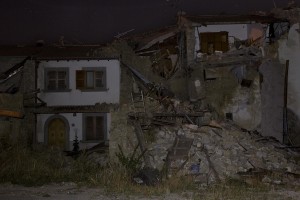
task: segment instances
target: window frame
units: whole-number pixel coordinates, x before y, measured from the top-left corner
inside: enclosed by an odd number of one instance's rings
[[[83,113],[82,116],[82,142],[87,143],[97,143],[103,141],[107,141],[108,137],[108,132],[107,117],[107,113]],[[87,129],[86,118],[89,117],[103,117],[103,130],[102,130],[104,134],[103,140],[87,140],[87,132],[86,127]]]
[[[84,67],[80,70],[76,70],[76,78],[75,76],[76,88],[77,90],[81,90],[82,92],[97,91],[107,91],[107,76],[106,67]],[[93,72],[94,76],[93,83],[94,81],[94,86],[92,87],[87,87],[87,73]],[[101,72],[103,73],[102,78],[102,87],[96,87],[96,72]],[[78,77],[78,76],[84,76],[79,78]],[[80,80],[82,82],[79,84]],[[83,83],[83,87],[82,85]]]
[[[67,92],[71,91],[69,81],[69,68],[67,67],[49,67],[44,69],[44,92]],[[54,89],[50,89],[48,88],[49,78],[48,73],[51,71],[55,71],[56,73],[60,71],[62,71],[66,72],[65,82],[66,84],[66,88],[62,89],[59,89],[58,86],[58,77],[56,77],[56,88]]]
[[[220,31],[218,32],[202,32],[198,33],[199,41],[199,47],[201,52],[209,54],[209,55],[214,54],[215,51],[220,51],[225,52],[229,51],[229,33],[226,31]]]

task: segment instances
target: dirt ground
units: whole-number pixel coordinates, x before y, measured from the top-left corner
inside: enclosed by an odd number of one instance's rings
[[[79,187],[74,183],[62,183],[58,184],[53,184],[36,187],[26,187],[18,185],[8,184],[0,184],[0,200],[38,200],[42,199],[49,200],[103,200],[119,199],[117,200],[138,199],[144,200],[151,199],[164,199],[175,200],[186,199],[178,194],[168,194],[164,196],[157,197],[153,197],[149,198],[150,197],[136,196],[127,196],[119,194],[117,195],[111,194],[107,194],[103,189],[99,188],[95,188]]]
[[[118,195],[105,193],[104,189],[99,188],[95,188],[79,187],[74,183],[61,183],[57,184],[52,184],[36,187],[27,187],[18,185],[8,184],[0,184],[0,200],[38,200],[42,199],[49,200],[79,200],[83,200],[87,199],[91,200],[95,200],[99,199],[104,200],[116,199],[121,200],[133,199],[150,200],[158,199],[173,200],[179,200],[183,199],[187,200],[194,199],[237,199],[253,199],[274,200],[272,199],[280,200],[284,199],[292,200],[296,200],[300,199],[300,190],[290,189],[275,189],[270,191],[266,193],[257,193],[246,198],[244,197],[236,197],[230,198],[215,194],[211,193],[205,195],[200,193],[206,192],[199,190],[198,194],[187,192],[181,194],[177,194],[167,193],[161,196],[156,196],[148,197],[129,195],[131,196],[119,194]]]

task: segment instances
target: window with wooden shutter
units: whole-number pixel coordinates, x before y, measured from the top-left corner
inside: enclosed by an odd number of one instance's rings
[[[106,71],[105,67],[91,67],[87,68],[83,68],[83,70],[77,70],[76,73],[76,89],[91,91],[106,90]]]
[[[204,32],[200,33],[199,37],[200,39],[200,49],[202,53],[212,54],[216,51],[219,51],[226,52],[229,50],[228,33],[228,32],[223,31],[221,32]]]
[[[76,70],[76,89],[84,89],[85,87],[85,71],[83,70]]]

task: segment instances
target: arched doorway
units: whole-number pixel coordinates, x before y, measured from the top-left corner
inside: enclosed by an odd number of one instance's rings
[[[68,148],[69,128],[68,121],[62,116],[58,115],[54,115],[48,119],[45,125],[46,132],[45,139],[46,142],[49,146],[58,147],[62,149],[66,149]]]

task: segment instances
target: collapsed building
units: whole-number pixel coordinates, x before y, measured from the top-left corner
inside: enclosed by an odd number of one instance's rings
[[[72,152],[73,141],[78,137],[80,149],[89,149],[96,158],[103,162],[107,156],[113,161],[117,161],[116,153],[121,149],[126,154],[130,154],[138,144],[146,166],[162,170],[167,168],[167,174],[193,173],[206,176],[201,179],[210,182],[235,176],[255,169],[279,171],[283,173],[299,174],[298,162],[292,157],[297,154],[291,150],[298,144],[298,106],[297,67],[300,47],[299,24],[299,11],[297,7],[291,10],[274,10],[275,14],[232,16],[189,16],[182,13],[178,16],[178,25],[150,32],[119,39],[106,46],[59,45],[35,47],[3,47],[1,51],[1,64],[7,68],[1,68],[1,131],[1,138],[6,138],[13,143],[21,141],[34,146],[41,144]]]

